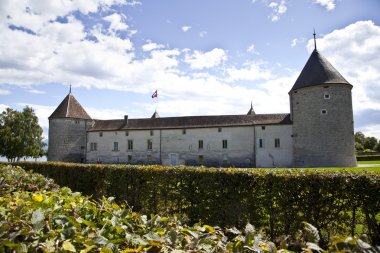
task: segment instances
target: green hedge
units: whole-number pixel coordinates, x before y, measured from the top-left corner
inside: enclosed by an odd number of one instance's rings
[[[179,213],[186,214],[192,223],[201,221],[211,225],[243,227],[248,221],[258,228],[263,228],[273,241],[277,236],[286,234],[293,235],[302,227],[302,222],[307,221],[314,225],[321,233],[322,244],[328,242],[332,235],[367,234],[374,245],[380,245],[380,174],[356,173],[331,171],[297,170],[227,169],[184,167],[109,165],[91,165],[56,163],[23,163],[15,163],[27,170],[32,170],[54,179],[59,184],[95,197],[114,196],[119,201],[126,201],[133,210],[145,213],[170,214]]]
[[[375,161],[380,160],[380,155],[361,155],[356,157],[357,159],[357,161]]]

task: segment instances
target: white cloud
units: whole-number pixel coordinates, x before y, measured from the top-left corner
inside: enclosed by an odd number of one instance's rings
[[[114,31],[126,30],[130,27],[123,21],[125,18],[125,17],[119,14],[115,13],[104,18],[104,20],[108,21],[110,24],[109,30]]]
[[[255,63],[246,64],[245,68],[238,69],[235,67],[230,68],[226,70],[228,76],[226,80],[229,82],[233,82],[241,80],[253,81],[256,80],[268,80],[273,77],[271,71],[262,67],[260,64]]]
[[[158,49],[161,49],[165,47],[164,45],[155,43],[150,41],[148,41],[148,43],[143,45],[142,48],[142,50],[146,52]]]
[[[317,48],[332,64],[353,86],[353,104],[354,114],[359,114],[366,110],[373,110],[380,111],[380,80],[380,58],[376,56],[380,54],[380,27],[376,25],[371,21],[359,21],[343,28],[335,30],[321,38],[317,38]],[[309,40],[307,46],[310,51],[314,49],[314,44],[313,40]],[[380,118],[378,122],[380,125]]]
[[[188,63],[192,69],[200,69],[211,68],[220,65],[223,61],[227,60],[227,56],[226,52],[222,49],[218,48],[215,48],[212,50],[204,53],[196,50],[192,55],[186,55],[185,60]]]
[[[292,40],[291,46],[292,48],[296,46],[298,44],[305,43],[306,39],[307,38],[301,37],[303,38],[296,38]]]
[[[205,31],[201,31],[199,34],[200,37],[202,38],[206,36],[207,34],[207,32]]]
[[[12,94],[12,92],[8,90],[2,89],[0,89],[0,95],[7,95]]]
[[[182,26],[182,28],[181,28],[183,32],[186,32],[188,31],[193,27],[189,26]]]
[[[4,104],[0,104],[0,112],[1,114],[4,110],[5,111],[6,108],[9,108],[9,106]]]
[[[259,52],[257,52],[254,44],[252,44],[247,48],[247,52],[254,54],[259,55]]]
[[[269,17],[273,23],[279,20],[281,15],[285,14],[287,10],[286,1],[284,0],[280,0],[282,1],[273,1],[269,3],[266,5],[272,9],[272,13],[269,16]]]
[[[321,5],[321,6],[326,8],[326,10],[330,11],[334,9],[335,9],[336,6],[335,1],[336,0],[314,0],[314,3]]]

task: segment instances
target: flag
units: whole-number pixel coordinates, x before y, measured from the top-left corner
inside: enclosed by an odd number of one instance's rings
[[[151,97],[154,98],[158,97],[157,89],[152,95]]]

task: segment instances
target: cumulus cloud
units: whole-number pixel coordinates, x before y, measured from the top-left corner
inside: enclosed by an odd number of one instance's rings
[[[380,28],[371,21],[359,21],[343,28],[335,30],[321,38],[317,38],[317,48],[333,65],[353,86],[353,105],[355,117],[368,110],[373,110],[380,111],[380,80],[380,58],[376,56],[380,53]],[[313,50],[314,46],[313,40],[308,40],[308,47],[309,51]],[[380,118],[374,123],[380,124]]]
[[[242,68],[238,68],[234,67],[226,69],[228,76],[226,80],[229,82],[233,82],[241,80],[253,81],[256,80],[268,80],[273,77],[271,71],[268,69],[264,68],[261,64],[255,63],[244,64],[246,65]]]
[[[281,15],[285,14],[287,10],[286,1],[284,0],[280,0],[282,1],[273,1],[268,3],[267,6],[271,8],[272,9],[272,13],[269,16],[269,17],[273,23],[279,20]]]
[[[200,37],[202,38],[206,36],[207,34],[207,32],[205,31],[201,31],[199,34]]]
[[[121,15],[116,13],[114,13],[112,14],[103,18],[110,23],[110,26],[109,28],[111,31],[115,31],[126,30],[130,27],[123,21],[125,19],[124,16]]]
[[[148,41],[148,43],[143,45],[142,48],[142,50],[146,52],[158,49],[161,49],[165,47],[164,45],[155,43],[150,41]]]
[[[293,39],[291,45],[290,45],[292,48],[299,44],[304,43],[305,43],[306,39],[307,38],[301,37],[303,38],[297,38]]]
[[[182,26],[182,28],[181,28],[183,32],[186,32],[188,31],[193,27],[189,26]]]
[[[250,53],[254,54],[259,55],[259,52],[257,52],[254,44],[252,44],[247,48],[247,52]]]
[[[0,95],[8,95],[12,93],[11,91],[4,89],[0,89]]]
[[[335,1],[336,0],[314,0],[314,3],[317,4],[321,5],[322,7],[326,8],[326,10],[330,11],[335,9],[336,6]]]
[[[197,51],[197,50],[191,55],[186,55],[185,60],[190,66],[193,69],[200,69],[211,68],[220,65],[223,61],[227,60],[227,56],[226,52],[222,49],[218,48],[215,48],[210,51],[206,52]]]

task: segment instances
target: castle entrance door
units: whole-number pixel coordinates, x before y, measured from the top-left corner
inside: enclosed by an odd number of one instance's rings
[[[170,156],[170,165],[173,166],[177,166],[178,164],[178,154],[175,153],[171,153]]]

